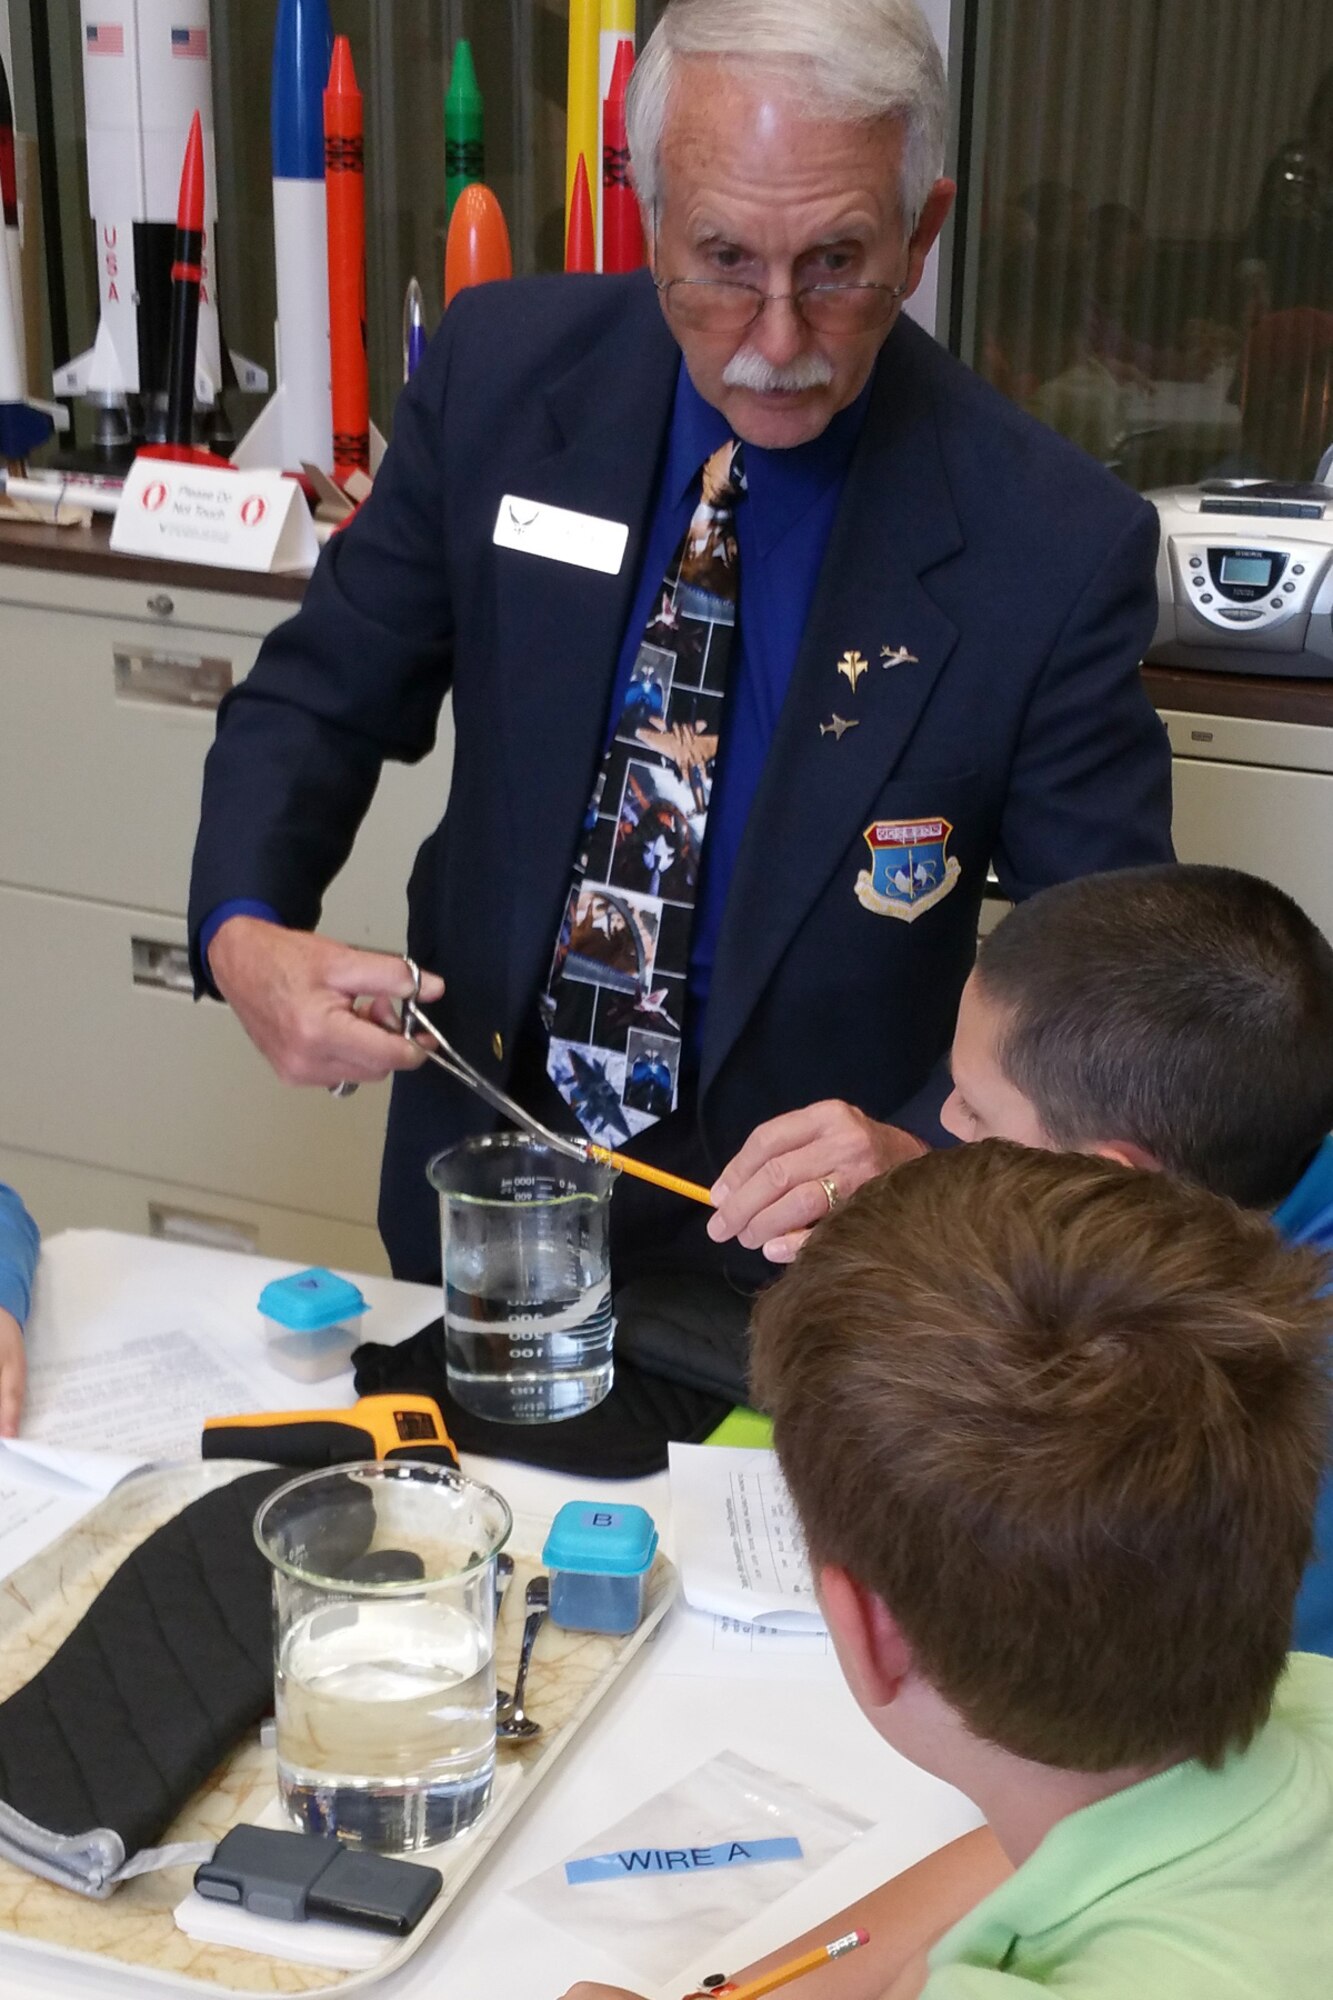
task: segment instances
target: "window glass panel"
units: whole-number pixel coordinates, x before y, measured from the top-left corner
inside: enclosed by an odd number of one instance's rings
[[[976,0],[973,139],[967,190],[970,225],[959,326],[963,355],[1011,397],[1144,488],[1222,474],[1310,479],[1333,434],[1333,6],[1320,0]]]

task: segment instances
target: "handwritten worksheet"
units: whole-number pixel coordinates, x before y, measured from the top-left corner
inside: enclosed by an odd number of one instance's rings
[[[670,1475],[675,1552],[686,1600],[692,1607],[746,1623],[822,1625],[799,1523],[774,1454],[763,1450],[671,1444]]]

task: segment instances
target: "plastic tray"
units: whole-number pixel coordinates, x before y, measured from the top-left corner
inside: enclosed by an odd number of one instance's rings
[[[542,1735],[526,1745],[500,1747],[500,1774],[513,1763],[519,1778],[497,1787],[497,1799],[475,1830],[457,1843],[421,1856],[444,1873],[443,1891],[415,1931],[369,1971],[342,1972],[190,1939],[176,1928],[171,1912],[191,1886],[188,1867],[135,1878],[104,1902],[92,1902],[0,1861],[0,1938],[44,1954],[132,1968],[134,1981],[245,1994],[342,1994],[380,1981],[418,1951],[443,1921],[454,1898],[660,1620],[675,1593],[675,1569],[660,1555],[652,1573],[643,1624],[625,1637],[564,1633],[547,1624],[534,1653],[525,1706],[546,1725]],[[76,1526],[0,1584],[0,1701],[38,1672],[127,1554],[165,1521],[205,1491],[256,1468],[251,1464],[218,1462],[156,1469],[125,1482]],[[216,1840],[233,1825],[271,1812],[275,1794],[273,1755],[254,1735],[239,1747],[165,1834],[165,1840]],[[518,1514],[509,1546],[516,1563],[497,1637],[497,1678],[512,1685],[523,1621],[525,1581],[540,1568],[539,1554],[549,1522]]]

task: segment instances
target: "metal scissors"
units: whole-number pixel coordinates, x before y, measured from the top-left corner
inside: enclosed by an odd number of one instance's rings
[[[458,1052],[420,1007],[421,971],[413,960],[405,955],[404,962],[413,981],[413,992],[401,1005],[401,1033],[405,1039],[417,1041],[417,1032],[424,1033],[436,1046],[423,1050],[427,1057],[476,1094],[517,1127],[564,1156],[586,1162],[591,1158],[588,1141],[557,1133],[546,1126],[480,1072]]]

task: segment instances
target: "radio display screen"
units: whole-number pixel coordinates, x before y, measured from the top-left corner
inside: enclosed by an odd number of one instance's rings
[[[1272,573],[1272,564],[1269,558],[1224,554],[1220,566],[1220,582],[1224,584],[1257,586],[1264,589],[1268,587]]]

